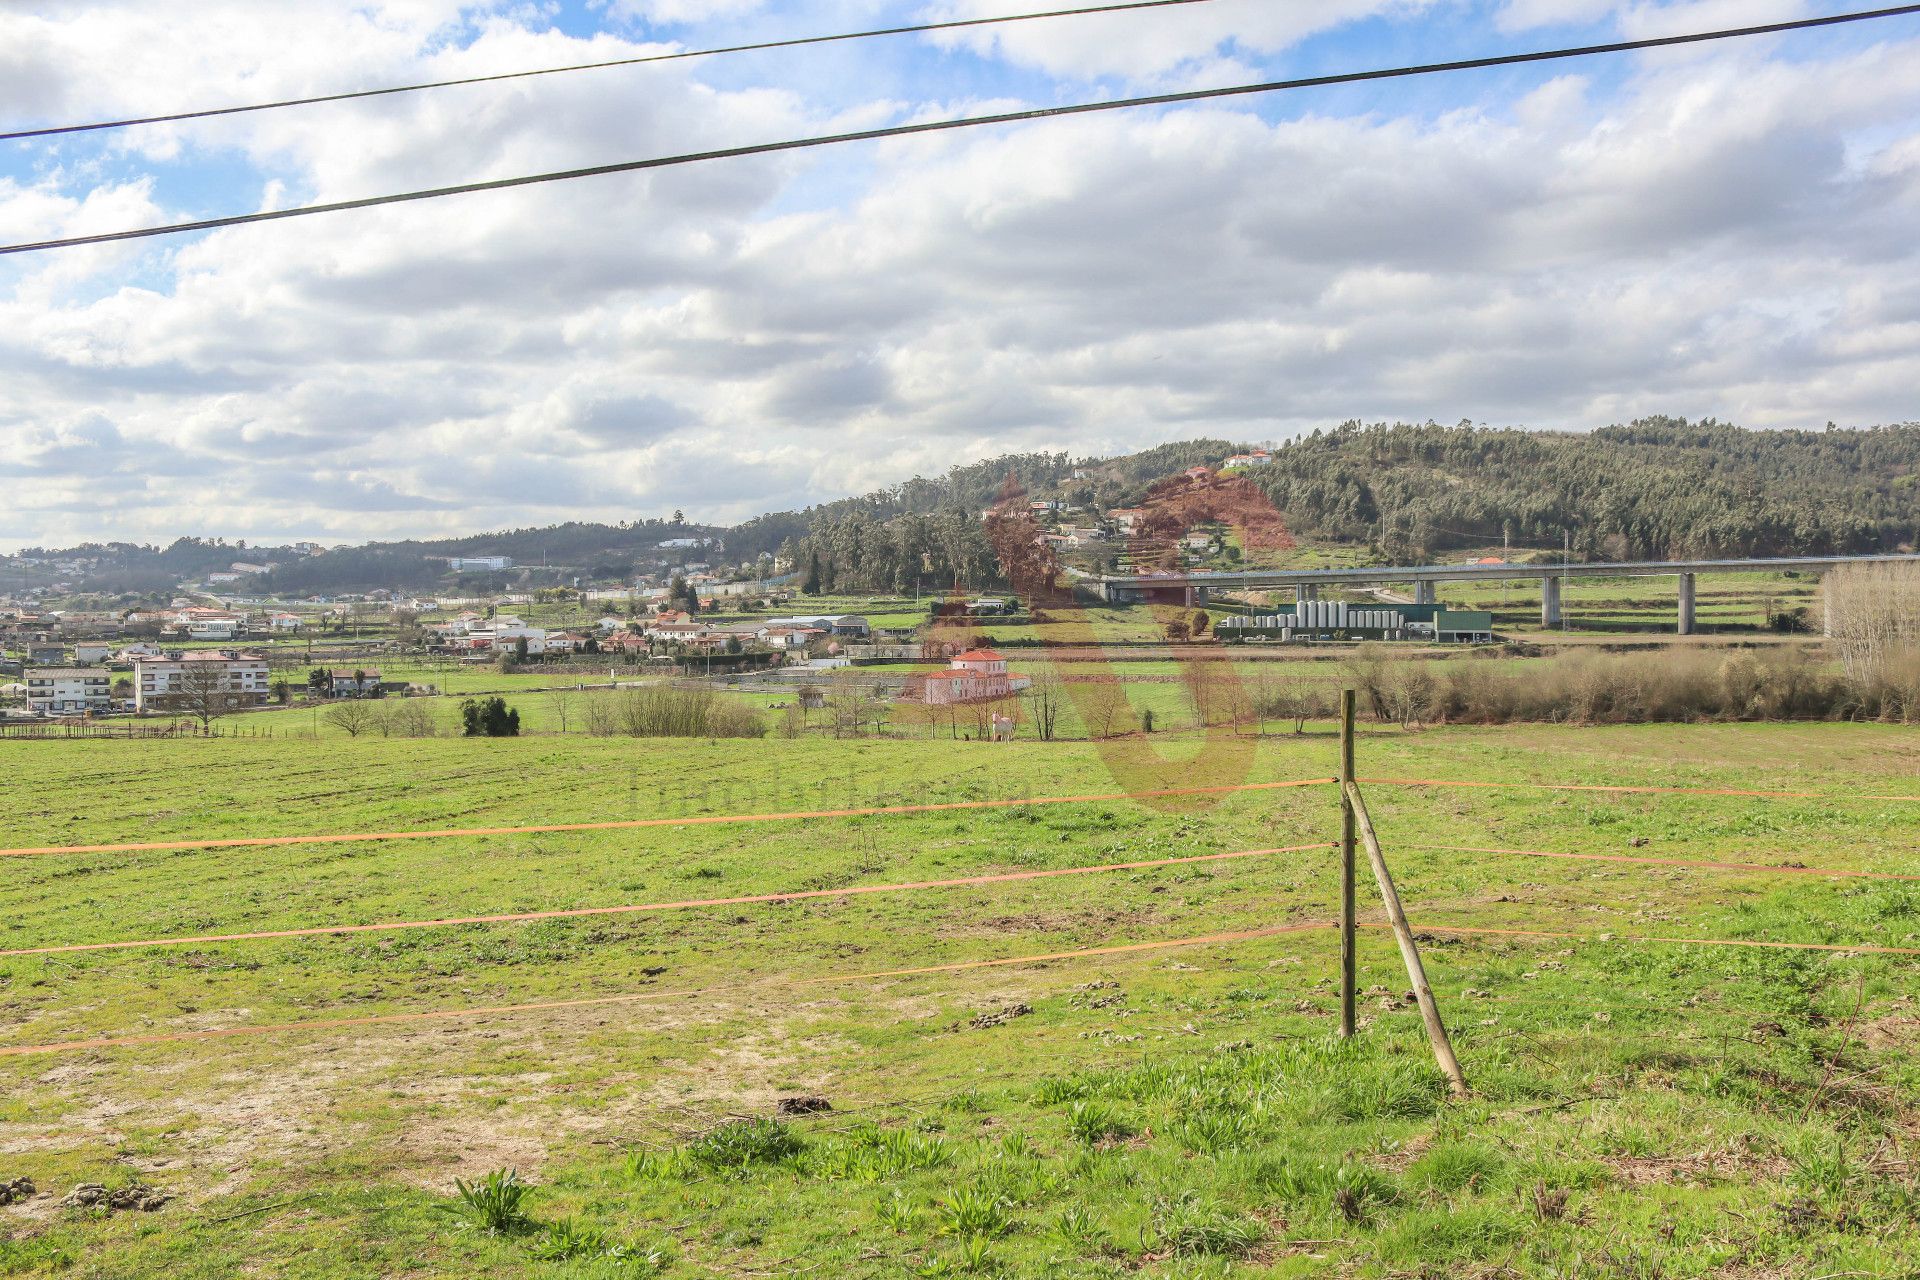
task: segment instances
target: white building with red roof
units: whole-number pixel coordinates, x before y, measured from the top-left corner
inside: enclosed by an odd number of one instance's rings
[[[923,700],[931,706],[1007,697],[1029,687],[1030,679],[1009,673],[1006,658],[991,649],[972,649],[951,657],[948,670],[931,673],[925,677]]]

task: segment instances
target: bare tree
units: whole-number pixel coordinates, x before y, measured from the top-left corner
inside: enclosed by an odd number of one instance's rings
[[[329,723],[341,729],[351,737],[357,737],[360,733],[381,727],[382,719],[378,705],[374,701],[357,698],[348,698],[336,702],[323,713]]]
[[[1920,573],[1905,565],[1849,566],[1829,573],[1823,585],[1826,622],[1831,648],[1838,653],[1845,675],[1867,703],[1888,719],[1896,716],[1908,722],[1920,720]]]
[[[1130,708],[1124,691],[1116,679],[1106,677],[1081,686],[1076,697],[1089,737],[1098,738],[1112,737],[1126,721]]]
[[[246,700],[232,687],[227,667],[223,662],[201,660],[183,663],[174,685],[173,701],[179,709],[199,721],[204,732],[214,720],[229,715],[244,705]]]
[[[573,695],[570,691],[560,690],[549,694],[549,704],[560,732],[564,734],[569,731],[573,708]]]
[[[1033,671],[1026,694],[1037,734],[1043,741],[1052,741],[1056,736],[1058,718],[1065,695],[1064,682],[1055,668],[1050,663]]]
[[[432,705],[427,699],[403,698],[388,701],[384,707],[383,732],[389,732],[397,736],[416,738],[436,736],[438,729],[432,710]]]

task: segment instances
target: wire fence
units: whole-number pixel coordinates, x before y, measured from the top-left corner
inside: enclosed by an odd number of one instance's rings
[[[1825,942],[1449,923],[1422,918],[1415,933],[1402,914],[1356,780],[1341,792],[1354,807],[1376,865],[1388,918],[1360,920],[1349,906],[1340,919],[1295,921],[1265,927],[1144,941],[1119,941],[1073,949],[826,975],[775,974],[717,987],[673,989],[221,1027],[112,1034],[34,1044],[0,1045],[0,1057],[85,1051],[256,1035],[339,1032],[382,1025],[476,1019],[756,990],[849,984],[1237,943],[1286,935],[1338,932],[1349,952],[1358,931],[1395,930],[1417,991],[1426,987],[1414,940],[1441,936],[1604,945],[1754,949],[1865,956],[1920,957],[1920,948],[1865,942]],[[1276,856],[1351,848],[1349,832],[1341,840],[978,875],[691,899],[349,924],[323,923],[281,929],[34,945],[0,951],[1,958],[211,945],[697,910],[731,906],[904,894],[1260,860]],[[245,848],[756,823],[1082,804],[1343,786],[1334,778],[1305,779],[1094,794],[1016,797],[778,812],[712,814],[599,822],[378,832],[343,832],[0,849],[6,857]],[[1758,875],[1814,876],[1896,882],[1920,882],[1920,875],[1778,862],[1757,862],[1411,842],[1402,848],[1494,858],[1560,859]],[[1869,793],[1374,777],[1365,786],[1416,789],[1502,787],[1601,794],[1920,803],[1920,796]],[[1342,993],[1345,1031],[1352,1033],[1356,984],[1347,966]],[[1446,1042],[1436,1009],[1428,1021],[1438,1048]]]

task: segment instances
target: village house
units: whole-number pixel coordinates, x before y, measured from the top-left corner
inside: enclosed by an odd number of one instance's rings
[[[76,664],[83,667],[107,661],[113,652],[113,645],[107,641],[85,640],[74,642],[74,660]]]
[[[1256,449],[1243,453],[1238,453],[1225,459],[1223,466],[1229,468],[1239,468],[1265,466],[1272,464],[1272,454],[1266,449]]]
[[[104,712],[111,709],[111,675],[103,669],[82,667],[44,667],[29,670],[25,675],[27,708],[30,713],[45,715],[68,715]]]
[[[224,709],[266,705],[270,698],[270,670],[264,657],[227,650],[190,651],[175,659],[137,659],[134,680],[136,709],[142,712],[190,710],[207,698],[217,699]]]
[[[998,651],[974,648],[951,658],[948,670],[929,674],[925,677],[923,698],[928,705],[943,705],[1010,696],[1030,686],[1031,680],[1009,673],[1006,660]]]
[[[781,652],[804,650],[811,641],[828,633],[818,628],[799,626],[781,626],[767,625],[759,628],[754,634],[756,639],[774,651]]]
[[[382,680],[381,672],[377,670],[335,670],[326,671],[328,696],[339,698],[351,698],[375,696],[379,693]]]

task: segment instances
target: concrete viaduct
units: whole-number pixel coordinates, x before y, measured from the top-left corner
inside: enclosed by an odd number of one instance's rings
[[[1180,592],[1187,606],[1204,603],[1212,592],[1293,587],[1299,600],[1316,599],[1321,586],[1371,586],[1412,583],[1415,603],[1437,603],[1438,584],[1443,582],[1539,579],[1542,583],[1541,625],[1555,628],[1562,623],[1562,584],[1570,578],[1671,577],[1678,578],[1678,634],[1694,634],[1696,577],[1704,573],[1807,571],[1821,573],[1845,565],[1888,563],[1920,563],[1920,555],[1839,555],[1772,558],[1639,562],[1570,563],[1561,565],[1465,564],[1306,570],[1266,570],[1101,576],[1082,579],[1110,603]]]

